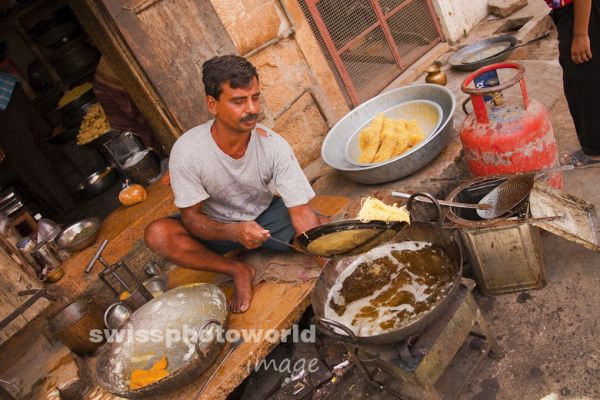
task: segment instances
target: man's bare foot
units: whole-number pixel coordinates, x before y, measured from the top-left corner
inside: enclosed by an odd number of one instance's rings
[[[234,281],[235,290],[230,301],[230,310],[235,313],[242,313],[248,310],[252,296],[252,281],[256,272],[255,268],[249,265],[238,263],[236,271],[232,274]]]

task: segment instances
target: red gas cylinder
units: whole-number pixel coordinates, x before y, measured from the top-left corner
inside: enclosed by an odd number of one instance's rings
[[[547,110],[541,103],[528,97],[524,79],[524,67],[515,63],[501,63],[487,66],[476,71],[463,82],[462,91],[469,94],[473,107],[473,113],[467,115],[461,127],[460,136],[466,161],[472,174],[476,176],[483,176],[533,171],[558,166],[557,145]],[[469,85],[477,77],[487,72],[505,68],[514,69],[518,72],[507,81],[496,86],[477,88]],[[507,104],[501,92],[519,82],[523,101],[518,104]],[[557,188],[562,189],[562,174],[554,173],[548,177],[549,184]],[[492,99],[485,102],[484,95]]]

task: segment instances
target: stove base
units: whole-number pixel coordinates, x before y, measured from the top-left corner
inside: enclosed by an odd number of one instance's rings
[[[453,399],[461,392],[471,375],[482,363],[486,355],[495,358],[501,358],[503,354],[481,313],[471,293],[475,285],[474,281],[463,278],[460,288],[455,298],[441,318],[427,328],[418,338],[401,343],[377,346],[348,346],[354,360],[367,380],[381,389],[400,398],[422,400]]]

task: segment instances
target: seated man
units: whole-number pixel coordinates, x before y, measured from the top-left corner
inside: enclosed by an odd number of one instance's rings
[[[242,248],[263,248],[290,250],[286,246],[269,239],[272,236],[288,243],[295,235],[319,225],[319,218],[308,204],[314,193],[289,145],[282,137],[256,122],[260,111],[260,97],[259,80],[255,67],[242,57],[229,55],[216,57],[203,64],[203,77],[208,111],[216,118],[188,131],[177,140],[170,155],[170,174],[176,205],[182,213],[178,216],[160,219],[151,223],[145,230],[145,243],[155,252],[179,266],[227,274],[233,277],[235,289],[230,305],[232,312],[244,312],[248,309],[252,295],[251,283],[255,272],[254,267],[222,256],[227,252]]]

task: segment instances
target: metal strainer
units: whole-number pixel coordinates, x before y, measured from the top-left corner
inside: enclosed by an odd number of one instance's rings
[[[507,180],[499,185],[481,199],[478,204],[487,204],[491,207],[487,209],[477,209],[478,216],[484,219],[492,219],[497,218],[510,211],[527,198],[533,187],[534,183],[534,178],[530,175],[517,175]]]

